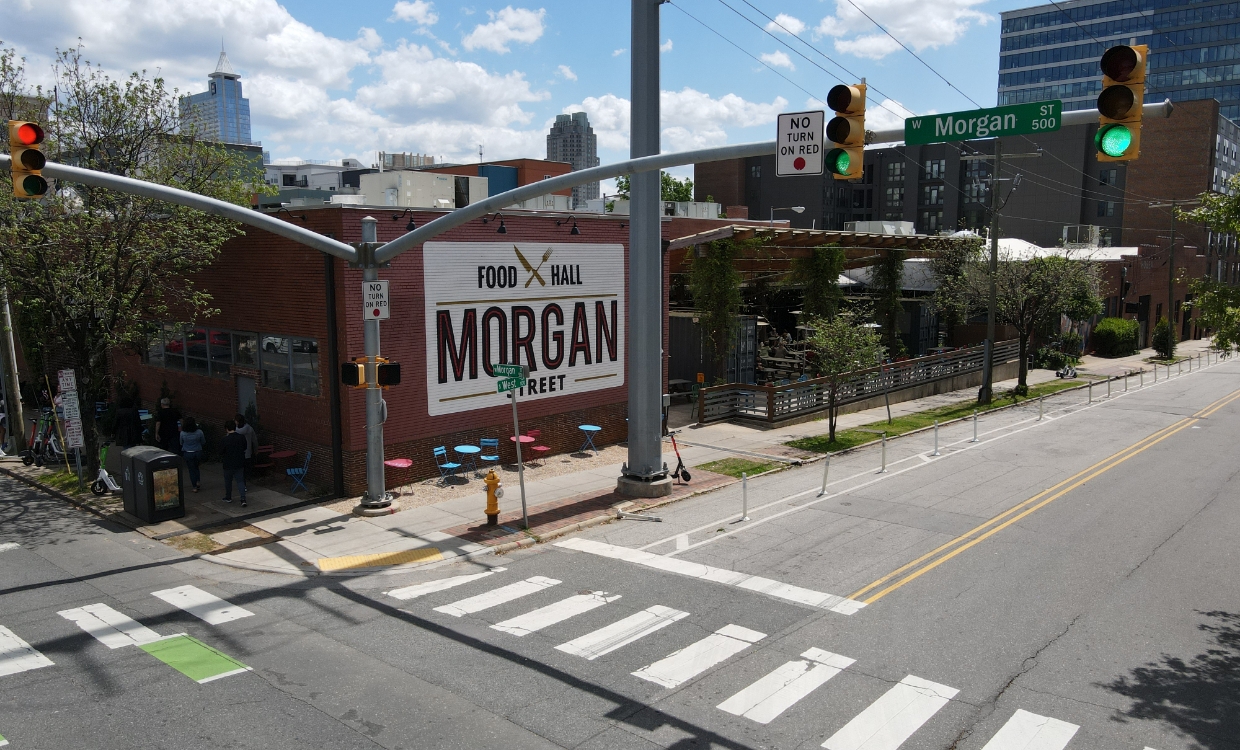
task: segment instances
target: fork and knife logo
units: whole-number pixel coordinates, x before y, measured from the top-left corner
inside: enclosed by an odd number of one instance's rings
[[[514,244],[513,248],[519,261],[526,271],[530,274],[524,285],[527,289],[536,278],[542,286],[546,286],[546,282],[540,273],[541,269],[549,259],[553,252],[552,248],[548,248],[543,255],[541,261],[537,267],[532,266],[519,249]]]

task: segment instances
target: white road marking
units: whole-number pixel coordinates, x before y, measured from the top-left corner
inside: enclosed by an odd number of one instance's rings
[[[479,573],[426,582],[385,592],[387,595],[400,600],[409,600],[432,593],[448,589],[490,576],[495,573],[505,571],[506,567],[495,567],[486,571]]]
[[[555,542],[557,546],[633,563],[660,570],[754,591],[808,606],[850,615],[864,607],[864,603],[840,596],[782,583],[775,580],[655,554],[635,549],[575,537]]]
[[[853,659],[812,647],[801,656],[806,660],[789,661],[717,706],[721,710],[750,719],[761,724],[767,724],[814,690],[855,662]]]
[[[10,542],[8,543],[0,543],[0,552],[8,551],[20,548],[21,545],[18,543]]]
[[[54,665],[50,659],[32,647],[10,630],[0,625],[0,677]]]
[[[198,684],[203,684],[231,676],[248,672],[253,670],[253,667],[246,667],[237,669],[197,680]]]
[[[491,626],[495,629],[510,633],[517,636],[522,636],[532,633],[621,598],[620,595],[607,596],[607,592],[591,592],[584,594],[579,594]]]
[[[632,673],[633,675],[669,688],[674,688],[746,649],[751,645],[764,638],[766,634],[730,624],[707,637],[694,643]]]
[[[141,645],[159,640],[163,637],[121,613],[102,603],[97,603],[82,607],[58,612],[60,616],[74,622],[80,628],[110,648],[114,649],[132,645]]]
[[[676,537],[676,549],[680,550],[687,549],[690,545],[688,534],[681,534]]]
[[[217,625],[254,615],[254,613],[243,608],[232,604],[192,585],[186,585],[181,587],[153,592],[152,595],[199,618],[211,625]]]
[[[832,750],[895,750],[960,691],[953,688],[909,675],[854,718],[825,742],[822,747]]]
[[[592,660],[618,649],[690,615],[689,613],[659,605],[655,605],[645,610],[638,612],[612,624],[560,645],[556,649]]]
[[[540,576],[535,576],[528,579],[446,605],[436,607],[435,611],[458,617],[488,609],[559,584],[561,581]]]
[[[1072,738],[1078,730],[1078,726],[1052,718],[1038,715],[1022,710],[1017,710],[1004,726],[999,730],[985,746],[982,750],[1062,750]]]

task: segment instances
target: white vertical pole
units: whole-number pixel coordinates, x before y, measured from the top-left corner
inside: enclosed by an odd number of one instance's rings
[[[827,493],[827,489],[830,460],[830,453],[828,452],[824,460],[824,468],[822,480],[822,484],[819,496],[825,496]]]
[[[939,425],[937,419],[934,422],[934,452],[930,455],[935,456],[940,456],[939,445]]]
[[[969,442],[975,443],[979,442],[978,435],[978,411],[975,409],[973,412],[973,439]]]
[[[527,510],[522,453],[518,417],[516,390],[509,391],[509,392],[512,404],[514,431],[514,438],[518,467],[523,520],[523,528],[529,529]]]
[[[1044,407],[1044,396],[1039,396],[1038,406],[1039,408],[1038,421],[1041,421],[1043,419]]]
[[[886,463],[887,465],[887,435],[885,431],[882,433],[881,444],[881,468],[879,473],[887,473]]]
[[[743,504],[741,521],[746,521],[750,520],[747,513],[747,473],[742,472],[742,500]]]

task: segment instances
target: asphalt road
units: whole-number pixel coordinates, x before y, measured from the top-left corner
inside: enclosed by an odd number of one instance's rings
[[[821,463],[749,481],[749,521],[740,521],[741,489],[734,486],[660,509],[662,523],[621,521],[512,555],[394,575],[301,579],[240,571],[196,560],[0,479],[0,732],[14,747],[759,748],[1026,750],[1086,749],[1176,750],[1240,748],[1240,586],[1234,573],[1240,514],[1235,446],[1240,443],[1240,362],[1146,385],[1047,400],[1044,420],[1032,406],[989,415],[977,424],[943,428],[936,457],[931,433],[890,443],[885,474],[876,448],[832,459],[827,494],[820,496]]]

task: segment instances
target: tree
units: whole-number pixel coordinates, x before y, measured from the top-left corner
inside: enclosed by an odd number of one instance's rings
[[[791,272],[785,283],[800,286],[804,295],[802,310],[806,317],[823,318],[830,319],[835,317],[843,296],[839,283],[839,278],[843,271],[845,256],[843,249],[835,245],[810,249],[808,256],[798,257],[793,260]]]
[[[1193,296],[1191,306],[1199,311],[1199,324],[1214,331],[1213,346],[1221,351],[1240,351],[1240,287],[1236,287],[1211,279],[1201,279],[1193,282],[1191,287]]]
[[[209,265],[227,240],[240,234],[239,224],[227,219],[152,199],[62,181],[41,201],[15,201],[5,192],[0,197],[0,278],[11,290],[28,362],[47,373],[53,360],[76,369],[80,402],[86,405],[105,400],[113,385],[108,356],[118,348],[143,349],[153,324],[177,321],[188,323],[212,314],[210,293],[195,286],[192,276]],[[163,80],[139,72],[117,81],[81,57],[80,47],[57,53],[53,69],[58,99],[45,122],[48,159],[171,186],[246,206],[254,192],[264,189],[261,168],[239,152],[197,139],[194,132],[177,132],[179,115],[176,91],[167,89]],[[98,443],[93,419],[83,423],[87,455],[93,461]]]
[[[839,311],[833,318],[812,318],[809,324],[814,331],[809,340],[812,364],[818,376],[830,378],[828,388],[828,418],[829,426],[828,443],[835,440],[838,411],[838,389],[841,378],[846,374],[871,367],[886,355],[879,336],[870,328],[862,325],[865,319],[861,312],[856,310]]]
[[[742,301],[741,286],[742,278],[733,261],[738,256],[739,244],[729,240],[719,240],[704,246],[705,250],[699,257],[693,248],[688,251],[689,271],[689,285],[700,324],[710,345],[717,373],[723,373],[723,362],[737,324],[737,317]]]
[[[668,201],[689,202],[693,201],[693,183],[691,179],[678,180],[666,172],[660,172],[661,200]],[[630,175],[621,175],[616,177],[616,196],[626,200],[630,199],[631,179]]]
[[[877,263],[870,267],[868,286],[876,320],[881,326],[882,341],[889,354],[894,357],[905,355],[907,351],[899,331],[899,322],[903,309],[901,298],[903,294],[903,272],[904,264],[901,250],[890,249]]]
[[[997,323],[1010,325],[1016,329],[1019,345],[1019,379],[1015,392],[1020,395],[1027,394],[1028,351],[1032,334],[1057,325],[1062,314],[1073,320],[1082,320],[1102,311],[1099,270],[1096,262],[1072,257],[1070,250],[1059,254],[1020,259],[1008,255],[1000,257],[996,276],[997,306]],[[989,262],[981,239],[965,239],[941,244],[936,248],[940,254],[931,263],[938,284],[934,299],[934,308],[962,319],[987,310],[989,295]]]
[[[1151,343],[1159,358],[1166,360],[1170,360],[1174,358],[1176,343],[1175,330],[1166,316],[1159,318],[1152,332]]]

